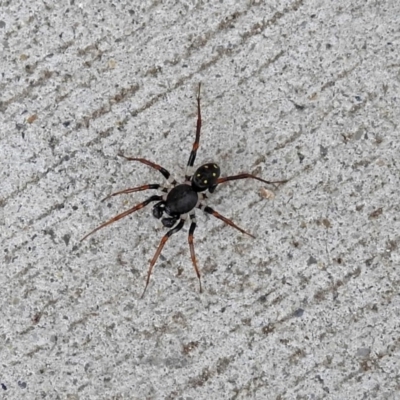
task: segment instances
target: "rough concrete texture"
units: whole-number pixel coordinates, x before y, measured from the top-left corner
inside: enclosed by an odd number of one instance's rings
[[[399,399],[400,381],[399,213],[400,5],[398,0],[376,1],[285,0],[277,1],[105,1],[33,2],[1,1],[0,16],[0,139],[1,268],[0,279],[0,398],[10,399]],[[153,272],[145,298],[140,300],[150,261],[165,230],[148,207],[100,231],[81,243],[80,239],[100,223],[144,200],[155,191],[123,195],[101,202],[111,192],[148,183],[163,183],[163,176],[146,166],[119,158],[117,153],[148,158],[170,170],[181,181],[196,130],[196,87],[202,81],[203,131],[196,166],[209,159],[218,162],[224,176],[248,171],[268,180],[291,179],[277,188],[254,180],[225,183],[208,200],[208,204],[256,236],[254,240],[198,210],[195,244],[205,292],[200,294],[187,243],[188,226],[169,239]]]

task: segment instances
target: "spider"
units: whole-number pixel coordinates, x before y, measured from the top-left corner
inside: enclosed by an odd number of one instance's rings
[[[279,184],[287,182],[287,180],[275,181],[267,181],[251,174],[246,173],[225,177],[220,177],[220,167],[215,163],[209,163],[202,165],[192,174],[193,167],[199,146],[202,121],[201,117],[200,96],[201,83],[199,83],[197,95],[197,118],[196,135],[186,168],[184,183],[179,183],[171,177],[170,172],[161,166],[146,159],[140,158],[127,157],[120,152],[119,156],[129,161],[137,161],[147,165],[161,173],[167,181],[168,185],[164,186],[156,183],[122,190],[111,194],[102,200],[102,202],[114,196],[153,189],[159,190],[164,194],[151,196],[143,202],[117,215],[93,230],[83,237],[82,241],[99,230],[143,208],[153,202],[157,202],[153,207],[152,213],[155,218],[160,219],[164,227],[171,228],[162,238],[149,266],[145,287],[141,297],[143,297],[149,284],[152,271],[164,246],[170,237],[182,229],[188,216],[191,222],[188,237],[191,258],[199,283],[200,294],[202,292],[201,277],[195,254],[193,238],[197,224],[195,214],[196,208],[221,220],[228,225],[253,238],[254,236],[238,226],[234,222],[218,213],[217,211],[201,202],[207,198],[206,192],[213,193],[218,185],[230,181],[251,178],[269,184]]]

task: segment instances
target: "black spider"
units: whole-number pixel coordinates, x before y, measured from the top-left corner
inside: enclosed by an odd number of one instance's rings
[[[284,183],[288,180],[271,182],[247,173],[220,178],[220,167],[214,163],[209,163],[202,165],[192,174],[191,172],[199,146],[201,126],[200,93],[201,84],[199,84],[197,99],[197,109],[198,115],[197,120],[196,137],[188,161],[184,183],[178,184],[176,180],[170,180],[170,173],[164,168],[146,159],[127,157],[121,154],[118,155],[130,161],[138,161],[159,171],[169,183],[168,187],[164,187],[159,184],[149,184],[138,187],[125,189],[107,196],[102,202],[113,196],[152,189],[159,189],[164,195],[153,195],[143,202],[107,221],[83,237],[81,241],[106,226],[127,216],[153,202],[158,201],[153,207],[153,217],[160,219],[165,227],[172,228],[164,235],[150,264],[145,287],[141,297],[144,296],[149,283],[152,270],[165,244],[171,235],[181,230],[187,217],[190,217],[191,222],[188,239],[191,256],[195,271],[199,280],[200,292],[202,292],[200,274],[196,260],[193,241],[193,236],[196,226],[195,209],[197,208],[221,220],[227,224],[254,238],[254,236],[244,230],[208,206],[202,204],[202,200],[207,198],[205,191],[213,193],[219,184],[234,180],[252,178],[268,184]]]

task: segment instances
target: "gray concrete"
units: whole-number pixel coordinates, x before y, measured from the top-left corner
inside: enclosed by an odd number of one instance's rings
[[[195,1],[71,2],[65,6],[17,0],[0,4],[0,90],[1,256],[0,398],[11,399],[398,399],[400,386],[399,210],[400,8],[398,0],[376,1],[239,1],[199,2]],[[247,171],[270,180],[291,179],[277,189],[252,180],[221,185],[208,204],[257,236],[255,240],[198,211],[196,250],[205,292],[200,296],[187,245],[187,228],[170,238],[155,269],[144,300],[140,299],[150,261],[165,230],[151,215],[151,206],[79,242],[93,227],[144,200],[149,193],[136,193],[100,203],[111,192],[147,183],[163,182],[162,176],[144,165],[119,159],[118,153],[149,158],[171,170],[181,180],[196,130],[196,85],[202,81],[203,132],[196,165],[211,159],[219,163],[224,175]]]

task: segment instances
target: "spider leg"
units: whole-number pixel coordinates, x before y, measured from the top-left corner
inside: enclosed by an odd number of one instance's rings
[[[250,178],[258,180],[267,184],[282,184],[288,182],[288,180],[274,181],[267,181],[260,178],[251,174],[245,173],[237,175],[220,178],[217,181],[217,185],[225,182],[230,181],[244,179]]]
[[[198,207],[199,208],[203,210],[205,212],[212,215],[217,218],[221,220],[227,224],[235,228],[241,232],[250,236],[253,238],[255,238],[255,236],[254,236],[243,229],[239,227],[230,220],[223,216],[213,209],[211,207],[200,204]]]
[[[143,158],[140,158],[128,157],[119,152],[119,156],[124,158],[129,161],[138,161],[151,167],[157,170],[164,176],[167,181],[169,181],[170,175],[171,175],[169,171],[159,165],[148,160]],[[175,185],[176,181],[174,180],[170,182]]]
[[[184,219],[181,219],[179,223],[172,229],[167,232],[162,238],[158,247],[155,254],[154,255],[152,260],[151,260],[147,276],[146,284],[143,292],[141,296],[141,298],[143,298],[149,283],[152,270],[165,244],[171,235],[181,230],[184,225],[185,221]]]
[[[119,214],[108,221],[99,226],[90,232],[81,239],[81,241],[85,240],[86,238],[101,229],[131,214],[136,211],[141,209],[150,203],[150,202],[162,200],[162,196],[154,195],[149,198],[143,202],[137,205],[132,208],[127,210],[123,213]]]
[[[191,221],[192,221],[190,226],[188,240],[192,262],[197,276],[199,281],[200,293],[202,293],[201,278],[199,270],[197,265],[195,253],[194,249],[193,236],[196,226],[197,226],[196,221],[195,214],[193,213],[194,214],[190,214]]]
[[[157,184],[149,184],[138,187],[125,189],[111,194],[100,201],[103,202],[108,199],[114,196],[116,196],[122,194],[127,194],[135,192],[147,190],[152,189],[159,189],[163,192],[167,192],[167,188],[162,188],[160,189],[161,185]]]
[[[191,151],[187,165],[186,172],[185,176],[186,180],[189,180],[191,175],[190,171],[191,167],[193,167],[195,159],[196,159],[197,151],[199,147],[200,140],[200,136],[202,121],[201,116],[200,99],[200,95],[201,83],[199,83],[197,98],[197,118],[196,135],[195,140],[193,144],[192,151]]]

